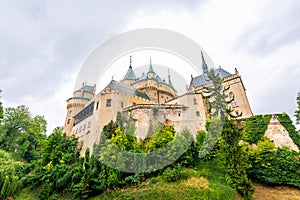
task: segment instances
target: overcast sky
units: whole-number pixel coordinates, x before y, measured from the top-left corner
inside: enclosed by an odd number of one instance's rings
[[[220,0],[202,1],[192,0],[188,1],[176,0],[163,1],[159,0],[116,0],[63,1],[46,0],[42,1],[30,0],[25,1],[9,0],[0,0],[0,87],[3,91],[0,98],[5,107],[26,104],[34,115],[44,115],[49,124],[47,132],[51,132],[54,127],[63,125],[66,112],[66,99],[72,95],[74,84],[74,80],[81,66],[89,54],[99,45],[110,38],[123,32],[139,28],[162,28],[172,30],[185,35],[192,39],[204,48],[216,66],[220,65],[229,72],[234,73],[234,66],[238,69],[242,77],[252,109],[254,114],[286,112],[292,116],[296,108],[296,96],[300,89],[300,1],[296,0],[281,1],[271,0]]]

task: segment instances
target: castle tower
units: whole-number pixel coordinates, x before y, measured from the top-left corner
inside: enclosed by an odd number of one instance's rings
[[[85,107],[89,101],[91,99],[94,97],[96,89],[96,85],[92,86],[87,85],[84,83],[83,83],[81,88],[75,91],[74,90],[73,96],[67,100],[67,113],[64,126],[64,130],[63,130],[67,135],[71,135],[72,129],[74,125],[74,119],[73,117]]]
[[[153,69],[152,65],[151,56],[150,58],[150,64],[149,69],[147,73],[148,80],[149,79],[154,79],[156,76],[156,74]]]
[[[132,68],[132,56],[130,56],[130,64],[126,74],[125,75],[121,82],[127,85],[132,85],[132,83],[136,80],[136,76]]]

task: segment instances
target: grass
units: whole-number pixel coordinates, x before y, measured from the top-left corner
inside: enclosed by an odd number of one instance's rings
[[[185,168],[185,173],[188,178],[174,182],[167,182],[160,176],[150,178],[141,183],[134,186],[119,188],[114,190],[108,189],[103,193],[90,199],[95,200],[108,200],[112,199],[119,200],[133,200],[137,199],[141,200],[146,199],[165,200],[178,199],[182,200],[193,199],[217,199],[222,200],[233,199],[231,200],[241,199],[237,194],[235,190],[229,186],[226,182],[223,171],[220,167],[217,162],[211,161],[203,161],[193,168]],[[278,200],[283,199],[296,200],[300,200],[300,190],[291,187],[279,186],[273,187],[255,182],[254,185],[255,189],[254,200]],[[36,189],[32,190],[28,188],[23,188],[18,194],[14,196],[14,200],[31,200],[38,199],[38,192]],[[72,200],[74,199],[71,194],[65,194],[62,196],[58,196],[57,199]]]
[[[226,184],[222,171],[219,167],[216,162],[210,162],[201,163],[196,167],[194,169],[186,168],[185,172],[189,178],[185,180],[181,180],[174,182],[168,183],[160,176],[153,178],[149,179],[142,183],[131,187],[113,190],[108,190],[102,194],[96,197],[92,198],[93,200],[112,199],[128,200],[135,199],[154,199],[158,200],[173,199],[179,199],[183,200],[188,199],[221,199],[219,200],[235,199],[236,195],[237,195],[236,191]]]

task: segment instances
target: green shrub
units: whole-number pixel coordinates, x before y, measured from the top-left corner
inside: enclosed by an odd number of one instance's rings
[[[281,185],[288,185],[300,188],[300,157],[299,153],[293,151],[286,147],[275,150],[274,147],[272,150],[270,145],[268,145],[266,141],[262,142],[259,142],[259,149],[252,149],[250,152],[250,159],[252,167],[251,172],[251,177],[259,180],[268,184]]]
[[[4,151],[0,150],[0,199],[4,198],[4,199],[11,196],[18,190],[21,185],[21,179],[22,175],[21,170],[24,163],[22,163],[11,158],[10,154]]]
[[[164,170],[162,175],[163,175],[164,180],[167,182],[173,182],[179,180],[186,179],[187,177],[186,173],[185,172],[183,167],[179,164],[177,166],[173,168],[169,167],[168,167]]]

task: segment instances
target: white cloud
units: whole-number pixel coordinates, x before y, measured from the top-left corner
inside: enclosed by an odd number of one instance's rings
[[[296,7],[295,2],[285,2],[279,5],[272,2],[274,1],[222,1],[214,0],[198,6],[191,12],[185,9],[179,10],[163,10],[152,14],[147,12],[142,7],[127,25],[127,30],[139,28],[152,27],[170,29],[184,34],[200,44],[208,53],[216,65],[220,65],[232,73],[236,66],[243,78],[254,113],[263,113],[288,112],[291,116],[296,105],[293,103],[300,84],[300,70],[297,53],[300,52],[300,43],[296,42],[290,43],[288,40],[285,44],[283,37],[289,37],[289,33],[295,34],[295,26],[289,26],[285,28],[279,25],[287,24],[290,25],[295,24],[293,16],[290,12]],[[268,49],[268,54],[263,53],[258,42],[262,41],[262,38],[267,39],[266,43],[272,45],[276,44],[276,48]],[[299,41],[299,37],[293,39]],[[249,31],[251,35],[246,34]],[[272,24],[269,22],[277,22]]]
[[[77,71],[87,56],[97,45],[122,31],[126,31],[139,28],[148,28],[153,27],[173,30],[188,36],[202,46],[217,66],[220,65],[232,73],[237,66],[245,84],[250,102],[255,113],[288,112],[291,116],[296,108],[295,100],[299,87],[300,68],[298,52],[300,52],[300,27],[299,14],[300,3],[296,0],[276,2],[269,0],[249,0],[241,1],[235,0],[187,1],[137,1],[126,0],[122,1],[91,1],[87,2],[71,1],[60,1],[58,5],[57,1],[28,1],[24,2],[12,1],[2,2],[0,8],[0,87],[3,91],[2,98],[7,107],[26,103],[34,114],[45,115],[48,121],[50,132],[53,127],[63,125],[66,109],[65,100],[72,94],[74,79]]]

